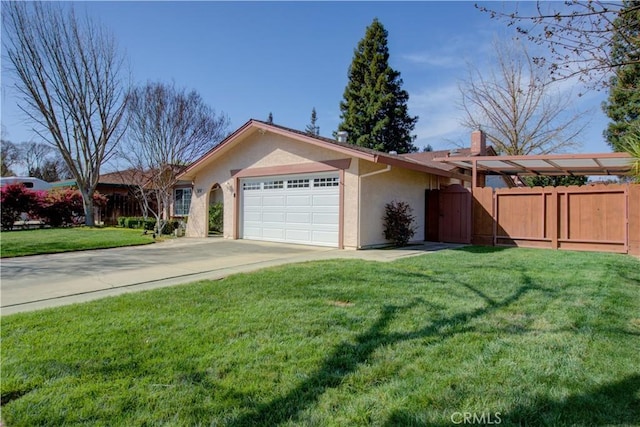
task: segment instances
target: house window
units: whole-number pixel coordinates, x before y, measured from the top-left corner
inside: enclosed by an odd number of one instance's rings
[[[190,202],[191,204],[192,188],[181,188],[179,189],[175,189],[175,193],[174,216],[186,216],[189,214]]]

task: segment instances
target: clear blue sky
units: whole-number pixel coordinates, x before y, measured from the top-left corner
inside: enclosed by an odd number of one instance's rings
[[[378,18],[389,32],[390,65],[400,72],[409,95],[410,114],[419,116],[416,145],[420,147],[430,144],[435,149],[450,149],[455,143],[468,145],[468,132],[459,125],[461,114],[455,106],[459,98],[458,81],[466,75],[468,61],[482,68],[491,63],[491,42],[495,37],[507,38],[513,35],[513,29],[477,10],[472,2],[199,2],[77,2],[76,8],[85,11],[112,31],[128,59],[133,83],[141,84],[150,81],[174,82],[177,86],[197,90],[209,105],[229,115],[232,131],[251,118],[265,120],[271,111],[276,124],[303,130],[309,122],[312,108],[316,107],[321,135],[330,137],[340,121],[339,105],[347,80],[347,73],[355,48],[374,18]],[[576,88],[574,94],[576,111],[592,110],[589,127],[583,138],[582,152],[610,152],[601,135],[608,121],[599,108],[607,93],[590,92],[580,98],[576,95],[583,88]],[[4,136],[15,143],[37,138],[17,108],[11,77],[2,69],[2,124]],[[495,2],[491,7],[513,9],[516,3]]]

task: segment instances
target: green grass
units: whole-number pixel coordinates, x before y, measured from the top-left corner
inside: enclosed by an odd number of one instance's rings
[[[153,243],[152,235],[142,235],[141,230],[137,230],[117,228],[96,228],[77,227],[73,228],[42,229],[5,232],[0,233],[0,256],[3,258],[30,255],[55,253],[138,245]]]
[[[126,295],[78,305],[2,317],[2,416],[7,426],[58,425],[124,426],[143,425],[191,426],[196,425],[255,426],[451,426],[469,412],[469,420],[500,421],[502,425],[555,426],[640,425],[640,261],[624,255],[517,249],[463,248],[385,263],[345,260],[304,263],[188,285]]]

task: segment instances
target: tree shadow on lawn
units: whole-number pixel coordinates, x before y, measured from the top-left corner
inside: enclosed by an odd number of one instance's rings
[[[450,250],[476,254],[489,254],[518,249],[518,246],[486,246],[472,245],[463,246],[454,248]]]
[[[420,299],[414,299],[411,303],[399,306],[393,305],[383,306],[379,317],[369,329],[356,336],[353,343],[343,342],[336,347],[317,370],[310,374],[309,378],[285,395],[276,398],[269,402],[256,405],[251,412],[241,416],[229,423],[230,426],[271,426],[290,421],[296,421],[302,411],[317,401],[329,389],[340,386],[345,377],[357,370],[359,366],[369,360],[376,349],[405,341],[431,337],[437,339],[432,342],[440,342],[461,333],[464,324],[508,306],[519,300],[526,294],[533,291],[549,293],[550,291],[535,285],[529,277],[523,274],[523,285],[510,296],[501,301],[495,301],[468,284],[463,285],[484,300],[488,305],[477,309],[437,320],[421,329],[404,333],[385,333],[384,331],[400,312],[409,310],[425,302]]]
[[[637,396],[640,392],[640,374],[636,374],[616,382],[605,384],[585,393],[573,395],[562,401],[545,398],[538,398],[533,405],[519,406],[506,413],[492,408],[482,413],[475,413],[477,417],[485,416],[485,422],[490,413],[493,424],[507,426],[590,426],[600,425],[617,426],[638,425],[640,421],[640,400]],[[449,427],[456,424],[461,424],[463,413],[469,411],[464,408],[459,408],[443,414],[447,421],[436,423],[425,422],[419,412],[403,411],[395,411],[385,423],[385,427],[405,426],[426,427]],[[498,411],[499,423],[495,415]]]

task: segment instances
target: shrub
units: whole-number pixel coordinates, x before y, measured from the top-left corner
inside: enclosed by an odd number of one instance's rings
[[[38,219],[52,227],[56,227],[84,222],[84,208],[80,191],[67,188],[57,188],[49,190],[34,191],[27,189],[21,184],[13,184],[2,187],[2,228],[11,229],[15,221],[19,219],[22,214],[26,214],[29,219]],[[93,197],[94,205],[98,207],[106,207],[107,200],[105,196],[96,192]]]
[[[76,223],[75,219],[81,217],[84,213],[82,197],[78,190],[56,188],[49,191],[41,193],[40,208],[38,212],[39,216],[44,222],[52,227],[59,227],[63,225],[67,225]]]
[[[136,217],[118,217],[118,224],[125,228],[138,229],[142,229],[150,231],[154,230],[156,224],[156,220],[152,218]]]
[[[2,229],[11,230],[15,222],[20,219],[21,215],[33,216],[38,209],[39,201],[38,193],[28,189],[21,183],[4,185],[0,188],[1,222]]]
[[[124,228],[139,229],[143,229],[149,231],[156,231],[156,218],[132,217],[118,217],[117,221],[119,226]],[[184,218],[179,219],[173,219],[166,222],[163,230],[163,234],[171,234],[179,227],[181,222],[185,222]]]
[[[55,188],[48,191],[39,191],[39,208],[37,214],[42,221],[52,227],[57,227],[65,225],[72,225],[84,222],[84,207],[81,192],[70,188]],[[105,207],[107,203],[107,197],[94,191],[93,200],[94,207]]]
[[[385,205],[384,226],[384,233],[385,239],[392,241],[397,246],[405,246],[415,234],[416,230],[415,226],[413,225],[415,217],[412,215],[413,209],[406,203],[393,201]]]
[[[163,230],[163,234],[172,234],[176,228],[177,229],[179,226],[179,220],[173,220],[173,219],[166,222]]]
[[[219,232],[223,232],[223,203],[219,202],[209,206],[209,231]]]

